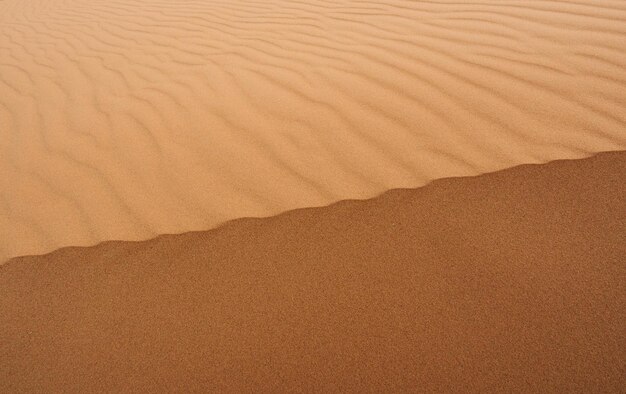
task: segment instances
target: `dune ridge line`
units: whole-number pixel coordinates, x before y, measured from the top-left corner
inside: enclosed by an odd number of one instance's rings
[[[417,189],[395,190],[369,200],[340,202],[327,207],[302,209],[263,219],[239,219],[209,231],[167,236],[140,242],[109,242],[93,247],[71,247],[43,256],[17,258],[0,267],[0,392],[81,391],[289,392],[307,390],[354,392],[370,391],[479,392],[620,392],[626,384],[626,327],[626,204],[626,152],[612,152],[580,160],[563,160],[540,165],[526,165],[475,177],[443,179]]]

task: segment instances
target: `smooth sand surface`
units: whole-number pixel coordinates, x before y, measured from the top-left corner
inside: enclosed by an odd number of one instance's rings
[[[160,234],[207,229],[232,218],[269,215],[295,208],[323,205],[346,198],[367,198],[396,187],[416,187],[441,177],[478,174],[527,163],[588,156],[594,152],[626,149],[626,2],[619,0],[537,1],[485,0],[481,1],[335,0],[0,0],[0,262],[14,256],[48,252],[62,246],[90,245],[107,240],[140,240]]]
[[[438,180],[422,188],[390,191],[372,200],[341,202],[327,207],[302,209],[263,219],[238,219],[211,231],[165,236],[142,242],[109,242],[90,248],[66,248],[44,256],[19,258],[0,266],[0,392],[208,392],[397,392],[405,390],[451,392],[624,392],[626,380],[626,152],[612,152],[581,160],[522,166],[476,177]]]

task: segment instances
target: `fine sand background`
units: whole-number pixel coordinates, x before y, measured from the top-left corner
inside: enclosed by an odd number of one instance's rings
[[[342,392],[582,392],[624,392],[626,379],[626,152],[602,154],[589,159],[523,166],[477,177],[439,180],[417,190],[394,190],[372,200],[341,202],[327,207],[302,209],[263,219],[239,219],[211,231],[158,237],[144,242],[107,242],[91,248],[65,248],[48,255],[15,259],[0,267],[0,392]]]
[[[12,256],[48,252],[62,246],[87,245],[114,239],[139,240],[162,234],[210,228],[230,218],[273,214],[294,208],[321,205],[342,199],[371,197],[393,187],[417,187],[437,178],[490,172],[519,164],[587,156],[593,152],[626,149],[626,2],[618,0],[518,1],[301,0],[1,0],[0,5],[0,262]]]

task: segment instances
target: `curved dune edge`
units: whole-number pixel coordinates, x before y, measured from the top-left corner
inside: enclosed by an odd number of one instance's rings
[[[481,174],[522,164],[588,156],[599,151],[626,149],[626,2],[611,0],[552,1],[489,0],[454,2],[390,0],[266,0],[2,0],[0,8],[0,261],[19,255],[44,253],[68,245],[91,245],[110,239],[141,240],[160,234],[208,229],[236,217],[265,216],[301,207],[325,205],[342,199],[372,197],[391,188],[420,186],[437,178]]]
[[[301,209],[268,218],[235,220],[215,230],[162,237],[142,242],[109,242],[90,248],[68,247],[44,256],[17,258],[0,268],[0,361],[0,391],[207,391],[324,391],[405,390],[473,392],[514,391],[618,392],[625,386],[626,254],[626,152],[610,152],[583,159],[522,166],[476,177],[438,180],[422,188],[391,191],[371,200],[339,202],[328,207]]]

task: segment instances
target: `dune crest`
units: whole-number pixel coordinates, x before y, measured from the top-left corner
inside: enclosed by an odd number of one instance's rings
[[[626,152],[611,152],[584,159],[523,166],[474,177],[438,180],[422,188],[390,191],[371,200],[339,202],[328,207],[301,209],[262,219],[238,219],[211,231],[164,236],[141,242],[108,242],[89,248],[67,247],[43,256],[17,258],[0,267],[0,392],[423,392],[452,393],[621,392],[626,385],[626,285],[626,182]]]
[[[175,0],[0,0],[0,261],[19,255],[44,253],[63,246],[88,245],[112,239],[141,240],[160,234],[206,229],[236,217],[268,215],[299,207],[323,205],[340,199],[370,197],[391,188],[419,186],[441,177],[480,174],[520,164],[586,156],[599,151],[626,149],[626,3],[616,0],[435,2],[395,0],[227,1]]]

